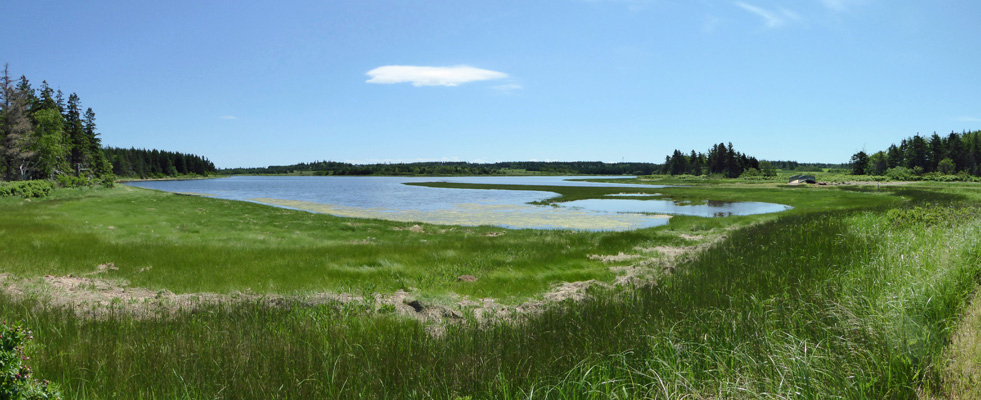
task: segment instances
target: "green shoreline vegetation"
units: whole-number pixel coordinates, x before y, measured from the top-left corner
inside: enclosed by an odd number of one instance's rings
[[[592,254],[644,253],[643,248],[692,245],[723,235],[725,239],[655,275],[651,283],[615,287],[591,286],[584,301],[565,300],[517,318],[481,322],[466,312],[439,327],[364,303],[219,302],[147,319],[109,310],[96,319],[78,314],[84,303],[65,308],[34,298],[0,294],[0,318],[24,322],[39,344],[31,350],[36,375],[57,383],[68,398],[632,398],[721,397],[912,398],[922,395],[949,396],[959,378],[947,370],[947,347],[981,273],[981,215],[974,185],[920,183],[897,187],[823,187],[744,182],[635,190],[679,199],[750,200],[791,204],[795,209],[775,215],[717,218],[676,217],[666,226],[626,232],[504,230],[492,227],[455,227],[336,217],[209,198],[177,195],[127,187],[56,189],[45,199],[0,198],[0,229],[4,234],[2,271],[30,281],[46,274],[88,276],[109,261],[116,267],[97,276],[128,281],[131,286],[184,293],[253,291],[270,295],[330,291],[370,294],[406,289],[425,302],[451,305],[457,299],[493,297],[515,304],[540,295],[557,283],[587,280],[613,281],[611,266],[630,266],[630,260],[607,264],[587,257]],[[636,191],[623,188],[549,188],[563,201]],[[432,186],[528,189],[542,188],[437,183]],[[461,274],[477,275],[477,282],[456,282]]]

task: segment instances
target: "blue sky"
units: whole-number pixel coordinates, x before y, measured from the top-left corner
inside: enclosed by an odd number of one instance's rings
[[[940,2],[867,0],[727,1],[692,0],[298,1],[161,1],[102,0],[95,2],[34,0],[3,2],[0,23],[0,63],[8,63],[14,76],[26,75],[37,86],[43,79],[67,93],[78,92],[84,107],[92,107],[105,145],[170,150],[206,155],[219,167],[279,165],[318,160],[357,162],[575,160],[662,162],[673,149],[706,151],[712,144],[732,141],[736,149],[759,158],[819,162],[845,162],[858,150],[876,151],[913,134],[981,129],[981,2],[962,0]]]

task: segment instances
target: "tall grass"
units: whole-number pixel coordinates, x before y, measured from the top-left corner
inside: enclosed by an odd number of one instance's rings
[[[0,314],[31,326],[43,347],[36,356],[38,376],[58,382],[69,397],[92,398],[565,398],[573,399],[718,397],[807,398],[911,398],[937,374],[937,358],[948,339],[957,314],[976,282],[981,254],[978,207],[919,192],[907,192],[933,217],[908,219],[879,210],[796,215],[744,229],[653,285],[622,290],[596,289],[587,301],[560,303],[525,321],[479,326],[470,321],[447,325],[441,335],[433,335],[423,323],[391,316],[370,316],[364,305],[217,305],[154,320],[135,320],[120,314],[101,320],[81,319],[69,310],[42,309],[0,297]]]

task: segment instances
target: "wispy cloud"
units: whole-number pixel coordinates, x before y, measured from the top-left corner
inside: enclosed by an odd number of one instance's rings
[[[837,13],[846,12],[851,10],[856,7],[868,2],[868,0],[821,0],[824,6],[832,11]]]
[[[656,3],[659,0],[582,0],[583,2],[590,3],[606,3],[621,4],[627,6],[629,10],[634,11],[639,11],[645,8],[649,5]]]
[[[981,122],[981,118],[970,116],[962,116],[955,119],[955,120],[959,122]]]
[[[718,26],[722,23],[722,19],[712,16],[710,16],[705,18],[701,28],[702,32],[708,34],[715,32]]]
[[[734,4],[739,7],[762,18],[766,27],[769,28],[779,28],[794,22],[798,22],[802,19],[798,14],[782,7],[775,11],[766,9],[753,5],[742,2],[735,2]]]
[[[235,120],[239,119],[235,116],[229,115],[225,115],[218,117],[223,120]]]
[[[822,3],[828,8],[834,11],[838,12],[845,11],[846,7],[846,0],[822,0]]]
[[[515,83],[509,83],[492,87],[493,89],[503,93],[512,93],[515,91],[523,89],[522,85]]]
[[[463,65],[448,67],[388,65],[379,67],[366,72],[371,78],[366,83],[383,84],[410,83],[414,86],[456,86],[469,82],[501,79],[509,77],[505,73]]]

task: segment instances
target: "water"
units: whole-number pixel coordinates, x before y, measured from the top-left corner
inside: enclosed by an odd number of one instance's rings
[[[779,212],[791,209],[792,207],[780,204],[757,202],[733,202],[713,201],[709,200],[701,204],[685,201],[661,200],[654,199],[650,200],[616,199],[587,199],[561,203],[559,205],[567,208],[618,213],[647,213],[681,215],[708,217],[740,216]]]
[[[551,192],[512,190],[451,189],[404,185],[410,182],[443,182],[551,186],[585,186],[657,188],[664,186],[569,181],[578,178],[622,178],[618,177],[462,177],[436,178],[394,177],[272,177],[239,176],[227,178],[201,180],[132,182],[127,185],[172,192],[197,194],[226,199],[256,202],[276,206],[357,218],[376,218],[400,221],[460,225],[492,225],[510,228],[602,230],[631,230],[667,224],[668,216],[651,214],[658,213],[711,216],[754,214],[753,209],[765,209],[769,212],[782,211],[786,206],[763,203],[734,203],[679,206],[681,210],[659,211],[639,204],[631,206],[632,202],[649,203],[665,201],[618,199],[584,200],[562,204],[558,207],[538,206],[527,204],[557,196]]]

